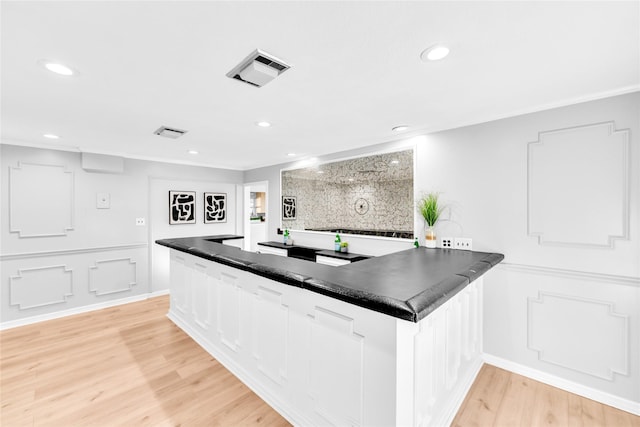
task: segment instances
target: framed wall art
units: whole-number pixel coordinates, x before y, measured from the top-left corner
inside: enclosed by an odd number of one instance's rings
[[[195,204],[196,192],[194,191],[169,191],[169,225],[184,224],[195,224],[196,222],[195,210],[196,208]]]
[[[282,220],[296,220],[296,213],[297,209],[296,202],[296,196],[282,196],[283,203],[282,208]]]
[[[204,223],[218,223],[227,221],[227,205],[226,201],[227,197],[227,193],[210,193],[204,192]]]

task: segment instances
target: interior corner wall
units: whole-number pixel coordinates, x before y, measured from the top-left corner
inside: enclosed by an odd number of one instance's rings
[[[42,149],[1,144],[0,195],[1,199],[0,222],[0,326],[4,328],[145,297],[151,293],[167,289],[164,266],[158,261],[152,266],[151,254],[155,248],[155,239],[177,235],[227,234],[235,232],[236,185],[242,185],[243,172],[138,160],[124,159],[124,173],[99,173],[82,170],[81,153]],[[168,189],[196,191],[197,224],[168,226]],[[228,193],[229,213],[225,224],[202,224],[203,191]],[[145,226],[136,226],[136,218],[145,218]]]
[[[473,238],[473,250],[504,253],[505,260],[485,276],[484,313],[484,350],[491,363],[629,411],[640,412],[640,92],[628,94],[427,135],[425,143],[418,147],[417,184],[425,188],[441,192],[441,198],[451,208],[435,231],[440,236]]]

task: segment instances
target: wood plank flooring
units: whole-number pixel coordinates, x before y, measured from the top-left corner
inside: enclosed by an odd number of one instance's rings
[[[618,427],[640,427],[640,417],[631,414],[528,378],[490,365],[485,364],[481,370],[451,425],[455,427],[514,426],[573,426],[580,427],[595,426]]]
[[[0,332],[0,425],[4,427],[25,426],[260,426],[284,426],[290,424],[166,318],[169,297],[159,297],[144,301],[8,330]]]
[[[4,427],[36,426],[286,426],[287,422],[170,321],[166,317],[169,302],[167,296],[8,330],[0,332],[0,425]],[[453,426],[577,426],[640,427],[640,418],[489,365],[485,364],[454,421]]]

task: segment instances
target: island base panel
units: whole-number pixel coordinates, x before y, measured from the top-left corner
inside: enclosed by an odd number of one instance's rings
[[[481,366],[482,318],[482,278],[473,282],[418,323],[406,321],[179,251],[171,250],[171,292],[169,318],[277,411],[295,425],[352,425],[357,426],[426,425],[449,425]]]

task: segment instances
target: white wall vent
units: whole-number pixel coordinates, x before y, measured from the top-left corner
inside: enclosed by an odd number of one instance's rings
[[[249,84],[257,87],[261,87],[291,67],[283,61],[263,51],[256,49],[239,64],[226,74],[226,76]]]
[[[189,131],[174,128],[170,128],[165,126],[162,126],[155,131],[154,130],[154,134],[157,135],[173,139],[176,139],[188,132]]]

